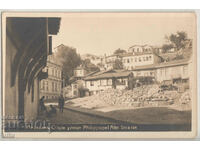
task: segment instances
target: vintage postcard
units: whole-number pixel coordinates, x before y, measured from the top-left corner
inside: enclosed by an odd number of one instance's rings
[[[124,139],[131,138],[136,139],[145,138],[195,138],[197,134],[197,37],[196,13],[192,12],[77,12],[56,12],[52,13],[38,12],[3,12],[2,17],[2,102],[2,132],[3,138],[41,138],[92,139],[97,138]]]

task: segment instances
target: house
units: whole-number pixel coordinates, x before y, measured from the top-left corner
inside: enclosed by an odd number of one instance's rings
[[[93,76],[89,76],[84,79],[85,81],[85,86],[89,91],[90,95],[96,94],[97,93],[106,89],[112,89],[110,88],[119,89],[124,89],[128,88],[129,84],[129,80],[133,77],[133,74],[131,72],[123,70],[111,70],[107,71],[102,71],[92,75]]]
[[[98,64],[102,64],[106,61],[104,61],[105,57],[103,56],[97,56],[99,57],[94,57],[90,59],[90,62],[95,65],[98,66]]]
[[[107,56],[106,59],[106,63],[115,62],[115,60],[120,59],[121,59],[120,55],[114,54],[113,55]]]
[[[183,59],[179,60],[167,62],[162,63],[158,64],[155,66],[156,70],[156,80],[159,82],[168,82],[168,81],[172,83],[178,83],[182,82],[183,83],[188,83],[189,85],[189,69],[190,65],[189,64],[189,60],[187,59]]]
[[[128,53],[122,56],[122,60],[124,69],[128,70],[132,70],[137,67],[139,66],[143,66],[156,64],[160,62],[162,58],[156,54],[151,52],[144,52],[142,53]]]
[[[87,93],[88,89],[85,88],[85,83],[84,78],[89,77],[87,76],[92,76],[94,74],[98,72],[99,71],[93,71],[95,72],[91,72],[84,75],[83,77],[82,73],[80,78],[80,76],[77,78],[73,77],[75,76],[71,77],[70,82],[71,80],[71,84],[63,88],[63,94],[65,98],[73,98],[86,96],[88,92]],[[81,67],[77,67],[79,68]],[[80,69],[76,69],[78,70]]]
[[[149,45],[135,45],[131,46],[128,50],[128,53],[138,53],[149,52],[153,52],[153,47]]]
[[[79,80],[83,78],[83,76],[84,78],[87,73],[86,69],[81,65],[79,66],[78,67],[74,69],[74,76],[73,77],[77,80]]]
[[[109,70],[113,69],[113,66],[116,60],[121,60],[122,56],[121,58],[121,55],[115,54],[108,56],[105,57],[104,68],[104,70]]]
[[[65,89],[63,89],[64,93],[63,91],[64,94],[63,94],[65,98],[74,98],[86,96],[88,92],[88,89],[85,88],[85,81],[83,80],[77,80],[75,81],[69,85],[63,88]]]
[[[45,100],[50,99],[58,99],[59,97],[62,93],[62,66],[60,62],[56,59],[55,52],[53,55],[49,55],[47,59],[47,64],[45,68],[42,70],[48,74],[48,78],[44,79],[40,81],[40,97],[44,96],[45,98]]]
[[[164,62],[153,65],[147,65],[136,67],[132,70],[133,74],[135,78],[140,77],[152,77],[156,82],[161,83],[167,83],[167,82],[171,84],[178,83],[188,83],[189,81],[189,71],[188,73],[189,67],[189,63],[188,59],[181,59],[179,60],[172,61],[166,62]]]
[[[72,99],[73,98],[77,97],[81,97],[85,96],[86,91],[87,91],[89,90],[85,89],[85,84],[84,80],[78,80],[74,82],[71,84]]]

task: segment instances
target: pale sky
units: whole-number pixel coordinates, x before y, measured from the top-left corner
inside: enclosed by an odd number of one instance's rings
[[[138,44],[148,44],[158,46],[162,45],[165,41],[164,37],[169,34],[174,33],[178,31],[184,31],[188,33],[189,38],[193,38],[195,30],[195,15],[191,13],[66,13],[62,15],[61,22],[60,30],[58,34],[53,37],[53,48],[61,44],[62,44],[76,48],[78,53],[83,54],[88,53],[98,55],[109,54],[113,53],[115,49],[121,48],[126,50],[133,45]]]

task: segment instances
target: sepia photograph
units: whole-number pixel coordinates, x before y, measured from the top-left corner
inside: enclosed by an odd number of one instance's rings
[[[5,138],[76,138],[195,138],[197,133],[197,41],[196,13],[192,12],[62,12],[47,13],[31,12],[11,12],[2,13],[2,71],[3,77],[2,84],[2,131]]]

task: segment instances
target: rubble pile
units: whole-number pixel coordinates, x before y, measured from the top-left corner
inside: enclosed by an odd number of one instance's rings
[[[99,92],[98,94],[87,97],[76,99],[72,101],[75,103],[74,106],[79,106],[89,108],[98,108],[110,106],[125,106],[135,107],[156,106],[166,106],[171,105],[176,103],[181,104],[186,103],[190,100],[190,96],[189,92],[185,92],[183,95],[175,90],[171,91],[162,91],[159,87],[159,86],[155,84],[156,85],[144,85],[140,87],[135,88],[132,90],[109,89]]]
[[[182,104],[188,104],[191,100],[191,95],[189,91],[187,91],[183,93],[180,99],[179,99]]]
[[[96,96],[100,101],[104,101],[106,103],[110,105],[131,106],[137,107],[141,107],[149,105],[156,106],[164,105],[173,104],[174,99],[178,98],[179,94],[178,95],[177,91],[169,91],[161,92],[161,91],[158,85],[146,85],[139,87],[135,88],[132,90],[125,90],[113,89],[109,89],[105,91],[103,91],[97,95]]]

